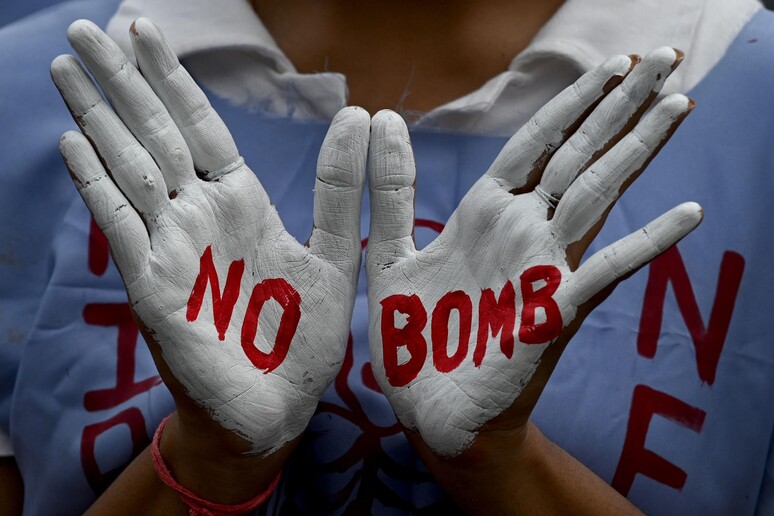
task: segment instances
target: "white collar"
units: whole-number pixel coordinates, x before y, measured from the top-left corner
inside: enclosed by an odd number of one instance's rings
[[[128,55],[133,56],[128,29],[133,21],[140,17],[150,18],[161,28],[174,50],[181,59],[200,53],[230,49],[257,53],[269,61],[277,72],[295,72],[294,66],[280,50],[267,30],[246,0],[124,0],[108,24],[107,32],[121,47]]]
[[[686,52],[686,59],[665,84],[661,94],[689,92],[717,64],[742,28],[762,7],[758,0],[607,0],[567,0],[522,52],[513,59],[508,70],[493,78],[476,91],[443,105],[424,115],[419,121],[420,125],[475,133],[509,135],[521,126],[542,106],[582,74],[614,54],[643,54],[665,44]]]
[[[220,97],[253,110],[261,110],[298,119],[332,119],[336,112],[345,106],[348,94],[345,77],[338,73],[299,74],[290,61],[279,48],[246,0],[124,0],[108,24],[106,31],[131,58],[133,54],[128,29],[133,21],[140,17],[150,18],[161,28],[174,50],[198,81]]]
[[[573,63],[581,72],[585,72],[615,54],[644,54],[658,46],[671,46],[685,52],[687,57],[665,85],[672,91],[687,91],[694,87],[718,61],[741,29],[762,6],[758,0],[629,0],[612,2],[608,0],[568,0],[541,30],[526,49],[511,62],[510,70],[523,72],[541,57],[561,57]]]
[[[763,6],[756,0],[567,0],[527,47],[513,59],[508,70],[493,78],[477,90],[426,113],[416,121],[416,125],[485,133],[510,134],[542,105],[581,74],[615,54],[643,54],[658,46],[668,45],[685,51],[686,59],[665,85],[664,93],[685,92],[694,87],[717,63],[743,26]],[[330,118],[346,104],[347,92],[345,77],[337,73],[298,74],[293,65],[282,52],[246,0],[124,0],[106,30],[128,53],[132,53],[127,30],[133,20],[141,16],[152,18],[164,31],[174,50],[198,71],[217,69],[210,77],[196,77],[217,93],[236,102],[256,105],[282,115],[304,118]],[[224,79],[223,51],[236,50],[233,68],[240,68],[228,80]],[[288,90],[293,92],[294,98],[286,99]],[[196,59],[205,63],[196,68]],[[244,60],[252,53],[254,60]]]

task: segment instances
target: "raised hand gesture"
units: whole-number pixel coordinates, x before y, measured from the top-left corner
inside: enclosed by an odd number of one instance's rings
[[[320,153],[314,202],[314,228],[306,246],[290,237],[255,174],[244,164],[227,129],[152,22],[140,19],[132,26],[132,40],[141,72],[130,63],[115,43],[90,22],[76,21],[67,32],[71,43],[104,91],[112,108],[73,56],[60,56],[52,63],[52,76],[83,133],[67,132],[60,147],[79,191],[108,240],[134,312],[164,380],[177,402],[180,420],[195,431],[213,427],[212,422],[247,441],[247,446],[237,445],[238,451],[270,455],[303,432],[321,396],[340,368],[346,347],[360,258],[359,214],[364,178],[370,121],[365,111],[351,107],[336,115]]]
[[[600,303],[620,280],[644,265],[695,228],[703,214],[696,203],[681,204],[638,231],[605,248],[580,264],[582,255],[600,229],[617,198],[642,171],[693,106],[690,100],[679,94],[665,98],[643,117],[664,81],[681,59],[679,52],[664,47],[639,60],[625,56],[614,57],[587,74],[541,109],[507,144],[486,174],[470,189],[438,238],[423,250],[415,250],[413,236],[415,170],[408,133],[399,116],[382,111],[373,118],[370,145],[371,226],[367,254],[371,353],[376,377],[403,426],[417,431],[422,441],[437,456],[458,456],[489,431],[523,432],[530,413],[565,345],[591,310]]]

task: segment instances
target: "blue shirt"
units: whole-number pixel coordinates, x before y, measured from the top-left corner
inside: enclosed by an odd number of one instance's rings
[[[588,318],[562,358],[533,415],[542,431],[649,513],[764,513],[771,510],[770,452],[774,422],[774,351],[769,325],[774,276],[767,260],[774,254],[768,211],[774,189],[772,144],[774,16],[762,11],[744,28],[726,56],[690,94],[698,107],[611,213],[605,227],[587,255],[638,228],[681,201],[696,200],[705,208],[705,220],[698,230],[627,281]],[[104,25],[116,2],[80,1],[64,4],[0,30],[0,67],[15,71],[0,83],[2,115],[13,124],[13,137],[0,141],[4,181],[0,196],[0,332],[8,342],[0,350],[0,423],[9,423],[16,456],[25,479],[25,511],[30,514],[69,514],[83,511],[126,464],[146,446],[157,424],[174,406],[129,315],[122,283],[108,255],[107,247],[71,183],[57,150],[58,137],[73,125],[48,76],[48,62],[67,49],[64,34],[69,22],[85,14]],[[373,381],[368,350],[365,278],[361,275],[352,328],[352,341],[342,371],[323,398],[302,443],[286,469],[279,489],[262,511],[343,512],[347,509],[388,514],[448,508],[449,503],[406,443],[388,403]],[[315,163],[326,125],[295,122],[245,110],[211,96],[214,105],[231,130],[244,157],[266,188],[289,231],[303,242],[310,232]],[[417,161],[417,245],[431,242],[469,187],[487,169],[505,139],[415,131],[412,138]],[[368,199],[364,201],[362,235],[368,236]]]

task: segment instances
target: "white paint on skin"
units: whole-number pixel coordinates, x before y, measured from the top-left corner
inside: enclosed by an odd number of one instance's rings
[[[606,96],[594,112],[599,116],[590,117],[584,121],[571,139],[557,151],[549,163],[541,180],[541,186],[546,192],[560,198],[575,177],[564,172],[567,170],[577,170],[580,174],[590,163],[590,159],[597,150],[594,146],[596,142],[611,140],[623,131],[631,116],[633,106],[640,106],[651,97],[659,93],[674,67],[682,61],[683,55],[668,47],[662,47],[649,54],[631,73],[631,78]]]
[[[573,273],[567,262],[567,248],[597,223],[617,197],[627,179],[638,172],[692,106],[686,97],[673,94],[660,103],[630,131],[625,125],[654,95],[680,58],[673,49],[663,48],[651,53],[608,95],[605,86],[612,77],[625,75],[632,63],[627,56],[617,56],[584,76],[545,107],[509,141],[488,172],[469,191],[439,237],[423,251],[415,250],[412,237],[415,172],[407,130],[399,115],[382,111],[373,118],[370,149],[371,228],[366,260],[369,284],[370,340],[375,377],[403,425],[417,430],[436,455],[457,456],[471,445],[481,427],[512,405],[534,374],[544,351],[558,335],[534,345],[518,341],[524,302],[519,279],[522,273],[533,266],[550,265],[561,271],[562,279],[553,297],[561,314],[561,329],[573,321],[579,306],[622,276],[643,265],[691,231],[701,221],[701,209],[696,203],[686,203],[659,217],[647,227],[599,251]],[[385,368],[382,335],[382,300],[396,294],[419,296],[429,319],[421,334],[427,344],[427,357],[417,375],[406,384],[392,385]],[[439,372],[432,361],[432,309],[446,293],[461,290],[468,294],[473,305],[468,353],[458,367],[448,372]],[[473,359],[479,325],[478,308],[483,289],[492,289],[497,297],[508,279],[515,286],[515,349],[510,359],[500,349],[500,337],[489,336],[484,359],[478,368]],[[543,167],[548,166],[539,183],[543,191],[511,191],[524,187],[535,169]],[[459,317],[451,317],[449,325],[448,355],[453,355],[458,345]],[[614,147],[593,162],[591,158],[622,132],[628,132]],[[568,134],[588,108],[604,98],[573,135]],[[553,218],[549,218],[551,197],[561,198]],[[407,345],[399,351],[400,365],[409,361]],[[535,321],[547,320],[542,310]],[[545,282],[536,282],[532,287],[535,291]]]
[[[346,349],[360,257],[359,212],[364,180],[370,119],[363,109],[347,108],[337,115],[321,149],[315,193],[314,226],[308,249],[288,235],[255,174],[242,161],[227,129],[185,70],[179,66],[160,33],[147,19],[135,24],[135,50],[145,77],[132,68],[115,45],[92,23],[78,20],[69,29],[69,38],[116,108],[118,115],[101,98],[96,88],[72,56],[58,57],[52,65],[52,75],[81,128],[95,146],[79,133],[69,132],[63,138],[60,147],[80,192],[108,239],[134,309],[161,349],[164,361],[190,397],[224,427],[250,441],[253,453],[270,454],[302,433],[315,410],[320,397],[339,370]],[[301,296],[301,316],[285,360],[270,372],[257,369],[245,354],[240,336],[253,286],[271,278],[284,278]],[[230,323],[221,342],[216,329],[211,288],[208,284],[200,312],[194,321],[187,321],[187,304],[200,269],[200,257],[210,245],[222,294],[232,261],[244,260],[245,267]],[[266,353],[272,351],[283,311],[277,301],[267,300],[260,314],[255,347]],[[207,172],[211,182],[197,179],[194,169]],[[95,153],[95,148],[112,172],[113,182]]]
[[[171,114],[189,146],[191,154],[198,170],[208,179],[213,179],[240,166],[243,162],[231,135],[223,122],[211,107],[206,96],[193,80],[186,69],[182,67],[160,30],[149,19],[141,18],[136,20],[130,33],[138,64],[149,83],[163,103],[168,106]]]

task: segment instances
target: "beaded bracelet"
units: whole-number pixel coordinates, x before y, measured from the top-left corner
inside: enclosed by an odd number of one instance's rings
[[[207,516],[241,514],[255,510],[269,498],[278,484],[281,473],[276,477],[265,491],[249,501],[234,505],[228,505],[216,503],[203,499],[181,485],[175,480],[161,454],[159,446],[162,432],[171,415],[163,420],[156,431],[151,446],[152,460],[157,473],[162,481],[177,493],[188,508],[190,516]]]

